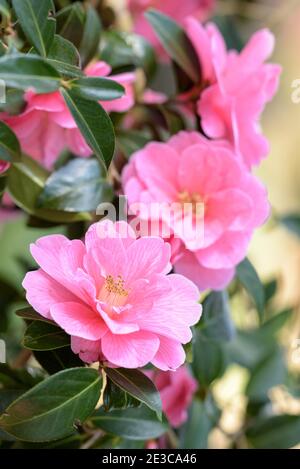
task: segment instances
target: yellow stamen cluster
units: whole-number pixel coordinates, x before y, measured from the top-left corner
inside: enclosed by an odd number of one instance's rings
[[[108,275],[105,282],[105,287],[108,292],[111,293],[122,296],[128,296],[128,292],[124,287],[124,283],[125,283],[121,276],[119,274],[116,280],[110,275]]]

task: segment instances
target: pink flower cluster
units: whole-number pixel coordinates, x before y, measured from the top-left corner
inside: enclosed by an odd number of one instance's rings
[[[204,26],[194,18],[190,17],[185,21],[187,33],[197,53],[201,69],[202,77],[205,88],[201,94],[198,103],[198,111],[203,129],[207,136],[214,139],[225,139],[232,144],[237,156],[241,158],[248,168],[258,164],[269,152],[269,144],[265,137],[261,134],[259,126],[259,118],[267,102],[271,100],[277,90],[281,71],[281,66],[263,63],[271,56],[274,46],[274,36],[266,29],[256,32],[240,54],[233,50],[227,51],[224,39],[216,26],[211,23]]]
[[[107,221],[90,226],[85,238],[85,243],[79,240],[71,241],[60,235],[45,236],[31,246],[31,253],[41,269],[27,274],[23,282],[27,300],[42,316],[53,320],[71,336],[71,345],[74,353],[78,353],[84,361],[89,362],[100,360],[108,362],[113,366],[132,368],[142,367],[150,362],[162,370],[176,369],[184,363],[185,353],[182,345],[190,341],[192,336],[190,327],[200,321],[201,307],[199,303],[199,292],[195,285],[184,277],[176,274],[166,275],[170,268],[170,246],[160,238],[150,237],[136,239],[134,233],[125,222],[114,223]]]
[[[51,169],[59,155],[66,147],[75,154],[84,157],[90,156],[92,152],[82,136],[70,112],[67,107],[63,98],[59,91],[46,94],[37,94],[33,91],[27,91],[24,96],[26,103],[25,109],[20,115],[14,116],[2,114],[1,118],[5,123],[11,127],[19,139],[23,151],[43,164],[46,168]],[[109,77],[124,86],[125,90],[125,94],[119,100],[100,102],[107,112],[122,112],[126,111],[132,107],[134,103],[133,88],[135,77],[135,73],[125,73]],[[110,66],[103,62],[97,62],[88,66],[85,70],[86,76],[101,77],[107,77],[111,71]]]

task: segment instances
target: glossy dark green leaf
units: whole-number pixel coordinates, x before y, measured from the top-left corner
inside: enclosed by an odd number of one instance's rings
[[[72,368],[84,366],[84,363],[80,360],[79,356],[73,353],[70,347],[64,347],[64,348],[47,351],[33,351],[34,357],[47,373],[51,375],[56,373],[62,370]]]
[[[81,77],[83,73],[80,68],[80,58],[79,53],[75,47],[71,42],[64,38],[58,35],[55,35],[53,42],[48,54],[47,62],[53,67],[61,74],[67,77],[74,78]]]
[[[261,362],[257,366],[252,373],[246,391],[246,395],[253,401],[260,401],[265,399],[268,397],[268,393],[271,388],[284,382],[287,375],[287,372],[284,358],[282,350],[278,347],[273,353]]]
[[[111,120],[100,104],[80,97],[71,90],[61,89],[62,94],[69,109],[87,143],[104,166],[104,167],[108,168],[114,155],[115,143],[114,129]]]
[[[61,37],[62,36],[68,40],[78,48],[79,48],[83,36],[85,17],[85,13],[84,9],[83,4],[78,1],[73,3],[58,11],[56,15],[57,25],[57,31]]]
[[[82,38],[80,43],[79,50],[83,65],[85,66],[87,64],[93,59],[97,52],[99,46],[102,28],[101,22],[97,12],[90,4],[87,7]]]
[[[221,377],[225,370],[227,357],[223,345],[217,341],[213,340],[206,337],[201,330],[196,330],[194,334],[193,343],[193,361],[191,365],[194,374],[201,386],[208,386],[216,379]]]
[[[35,161],[28,157],[22,154],[21,162],[15,163],[12,166],[9,172],[8,179],[8,189],[12,198],[17,205],[28,213],[44,220],[60,223],[69,223],[80,220],[90,220],[90,216],[87,212],[73,213],[75,214],[61,211],[37,208],[37,200],[43,190],[46,181],[49,175],[50,174]]]
[[[19,160],[21,152],[19,141],[14,133],[4,122],[0,121],[0,160],[10,161],[15,160]]]
[[[204,335],[209,338],[212,339],[227,341],[232,340],[235,334],[235,328],[231,316],[228,295],[226,291],[218,292],[216,291],[209,294],[203,302],[203,313],[200,325]]]
[[[95,77],[83,77],[76,80],[72,82],[71,87],[73,94],[91,101],[110,101],[122,97],[124,93],[124,89],[123,86],[116,82],[107,78]]]
[[[300,237],[300,215],[290,213],[292,214],[289,214],[280,218],[281,223],[291,232],[297,236]]]
[[[216,405],[209,395],[203,402],[195,398],[188,412],[188,418],[186,422],[183,426],[180,432],[180,448],[187,449],[207,449],[208,445],[208,437],[210,432],[216,425],[220,416],[220,412]]]
[[[47,93],[52,92],[58,89],[60,85],[60,76],[56,70],[46,61],[37,56],[31,55],[23,55],[16,54],[12,55],[6,55],[0,58],[0,79],[4,81],[6,85],[17,89],[26,90],[33,88],[38,93]]]
[[[151,45],[141,36],[134,34],[109,30],[103,33],[101,41],[101,58],[111,66],[113,70],[121,69],[124,67],[135,67],[142,68],[148,79],[152,77],[157,67],[156,59],[154,51]]]
[[[41,56],[46,57],[52,43],[55,34],[56,22],[53,16],[54,8],[53,0],[13,0],[12,3],[23,31],[29,41],[35,48]]]
[[[77,424],[84,421],[93,411],[99,399],[101,388],[101,379],[100,375],[96,370],[88,368],[78,368],[63,371],[46,379],[24,394],[10,405],[5,412],[0,418],[0,428],[6,432],[24,441],[34,441],[38,442],[55,440],[68,436],[74,432]]]
[[[134,407],[139,407],[141,404],[141,402],[137,400],[124,391],[118,386],[116,386],[107,376],[107,381],[103,395],[103,407],[105,411],[120,409],[124,409]]]
[[[266,416],[253,421],[246,432],[247,439],[254,448],[263,449],[288,449],[300,443],[300,416],[294,415],[279,415],[270,417]]]
[[[169,55],[184,71],[191,79],[192,81],[196,83],[200,81],[200,74],[199,76],[200,66],[196,54],[192,46],[183,29],[174,21],[169,17],[156,10],[152,9],[145,13],[146,18],[150,23],[166,51]]]
[[[131,440],[146,440],[158,437],[168,431],[168,426],[165,420],[165,418],[161,423],[157,418],[155,413],[144,406],[139,407],[141,408],[118,410],[107,412],[100,408],[92,419],[93,423],[96,427],[100,428],[106,432]]]
[[[44,322],[38,321],[33,321],[27,328],[23,340],[23,346],[28,349],[33,350],[42,351],[53,350],[65,347],[70,345],[70,337],[60,328],[55,325]]]
[[[117,143],[120,149],[125,156],[129,159],[132,154],[137,151],[144,147],[151,140],[151,136],[148,133],[140,131],[130,130],[119,130],[117,134]]]
[[[113,196],[113,191],[111,186],[106,180],[103,174],[103,170],[97,159],[93,158],[83,159],[85,158],[78,158],[69,162],[51,175],[46,182],[43,190],[38,199],[38,206],[50,209],[63,210],[68,212],[95,211],[97,207],[101,202],[110,202]]]
[[[246,257],[237,267],[237,272],[236,270],[237,277],[249,294],[253,301],[261,318],[262,318],[264,312],[265,302],[265,298],[264,289],[256,271],[250,261]]]
[[[26,320],[37,321],[45,322],[49,324],[55,325],[54,321],[51,320],[44,317],[37,313],[34,309],[30,307],[27,307],[16,311],[17,316],[18,316]]]
[[[143,403],[153,410],[159,415],[161,415],[162,409],[162,405],[160,395],[154,384],[145,374],[138,370],[119,368],[107,368],[105,371],[108,377],[118,386],[129,394]]]

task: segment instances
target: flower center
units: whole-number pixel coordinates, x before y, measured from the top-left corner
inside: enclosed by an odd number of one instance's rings
[[[101,289],[99,295],[99,299],[104,302],[112,306],[123,306],[126,302],[127,296],[128,298],[129,291],[125,289],[125,283],[121,275],[118,275],[115,279],[112,275],[108,275],[105,280],[105,282]]]
[[[178,198],[179,202],[183,205],[186,204],[191,204],[192,212],[194,214],[199,214],[203,213],[205,207],[203,199],[199,193],[194,193],[190,194],[188,191],[183,191],[178,194]]]

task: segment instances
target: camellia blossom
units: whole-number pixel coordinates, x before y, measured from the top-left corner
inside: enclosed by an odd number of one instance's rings
[[[138,34],[144,37],[155,47],[157,51],[163,54],[163,50],[161,45],[150,24],[146,19],[144,15],[148,8],[153,8],[158,10],[164,14],[169,16],[174,20],[183,25],[185,18],[191,15],[201,21],[206,20],[212,12],[215,6],[215,0],[133,0],[127,0],[129,10],[133,17],[134,31]]]
[[[191,375],[187,367],[188,366],[183,366],[174,371],[176,372],[170,371],[165,372],[159,371],[148,371],[147,374],[155,384],[160,393],[162,403],[163,411],[166,415],[171,425],[176,428],[182,425],[186,421],[188,416],[187,412],[192,400],[194,394],[198,387],[197,382]]]
[[[1,160],[0,161],[0,174],[4,173],[9,167],[9,163],[7,161]]]
[[[271,32],[266,29],[256,32],[249,41],[240,54],[234,50],[227,51],[224,39],[215,24],[210,23],[205,26],[201,25],[194,17],[188,17],[185,22],[187,34],[195,49],[199,59],[204,87],[198,103],[198,112],[201,118],[201,125],[207,136],[216,139],[226,139],[231,143],[248,168],[258,164],[269,153],[269,145],[267,140],[261,133],[259,123],[260,116],[267,102],[271,101],[278,88],[281,66],[265,63],[273,51],[275,39]]]
[[[60,92],[58,91],[46,94],[37,94],[30,90],[25,93],[24,98],[26,102],[25,110],[19,116],[0,115],[1,119],[9,125],[16,134],[20,141],[23,151],[44,165],[47,169],[51,169],[56,160],[61,152],[66,148],[78,156],[86,157],[90,156],[92,152],[77,127],[77,125],[70,112]],[[135,80],[135,73],[124,73],[108,77],[124,86],[125,90],[125,94],[121,98],[111,101],[100,102],[107,112],[124,112],[131,108],[134,104],[133,84]],[[110,66],[104,62],[97,62],[88,66],[85,70],[86,76],[101,77],[106,77],[110,74],[111,70]]]
[[[71,336],[72,350],[80,355],[81,359],[87,362],[102,360],[109,362],[113,366],[135,368],[144,366],[150,362],[162,370],[176,369],[184,363],[185,353],[182,344],[188,343],[193,338],[190,327],[199,321],[201,313],[201,306],[198,302],[200,293],[194,284],[182,276],[176,274],[166,275],[170,268],[170,245],[158,237],[148,237],[136,239],[135,234],[125,222],[112,223],[108,220],[91,226],[85,237],[85,243],[79,240],[72,241],[61,235],[44,236],[31,246],[32,255],[41,268],[36,271],[27,273],[23,283],[28,301],[39,314],[53,320]]]
[[[170,229],[169,241],[172,245],[172,260],[175,270],[195,282],[200,289],[223,289],[233,278],[236,265],[245,257],[254,229],[263,224],[269,213],[269,206],[265,189],[257,179],[246,170],[244,166],[236,157],[228,143],[223,141],[211,141],[196,132],[181,132],[165,143],[150,143],[132,156],[128,165],[124,168],[122,179],[124,192],[127,197],[130,212],[135,204],[140,204],[142,208],[137,214],[141,220],[150,221],[155,228],[162,220]],[[179,210],[171,217],[167,218],[164,211],[143,210],[158,203],[162,206],[175,206]],[[198,204],[203,207],[203,232],[199,233],[199,225],[194,222],[197,214],[196,209]],[[192,209],[188,211],[182,210],[185,204]]]

